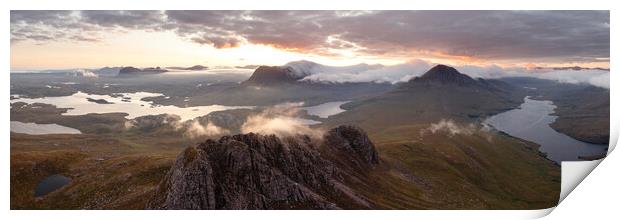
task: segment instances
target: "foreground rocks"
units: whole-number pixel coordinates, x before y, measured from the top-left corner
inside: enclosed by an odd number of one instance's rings
[[[231,136],[225,136],[218,140],[209,140],[194,147],[187,148],[178,156],[176,162],[160,184],[157,192],[147,205],[148,209],[328,209],[351,208],[370,208],[370,204],[346,185],[345,180],[351,176],[359,176],[373,168],[379,161],[375,148],[364,131],[359,128],[351,126],[340,126],[327,132],[321,140],[314,140],[307,136],[286,137],[282,138],[272,135],[263,135],[250,133]]]

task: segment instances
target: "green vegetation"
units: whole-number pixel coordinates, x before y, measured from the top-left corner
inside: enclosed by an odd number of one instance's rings
[[[538,155],[537,145],[497,133],[480,131],[470,134],[451,135],[445,132],[410,136],[420,130],[420,126],[402,127],[395,129],[390,129],[390,133],[371,134],[382,160],[388,167],[376,173],[376,179],[381,179],[380,185],[383,190],[369,190],[369,198],[377,198],[385,202],[386,208],[475,209],[532,209],[547,208],[556,205],[559,197],[560,176],[559,167],[552,162]],[[401,138],[397,136],[409,136],[409,140],[394,141]],[[386,196],[385,192],[391,192],[392,196]]]
[[[169,143],[165,146],[162,141],[154,144],[148,140],[141,142],[135,142],[129,138],[123,137],[100,135],[28,135],[11,133],[11,209],[142,209],[150,194],[168,170],[174,158],[182,148],[183,143]],[[40,198],[34,198],[34,188],[39,181],[52,174],[61,174],[72,179],[71,183],[64,187]],[[148,150],[140,145],[151,146]]]

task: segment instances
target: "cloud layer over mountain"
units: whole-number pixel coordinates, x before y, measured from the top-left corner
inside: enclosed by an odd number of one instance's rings
[[[405,82],[414,77],[421,76],[435,64],[419,60],[413,60],[406,63],[390,66],[361,64],[350,66],[334,67],[306,61],[298,61],[289,63],[285,65],[293,68],[293,74],[305,76],[302,80],[317,82],[333,82],[337,83],[354,82],[381,82],[394,83]],[[551,68],[545,69],[508,68],[504,68],[494,65],[484,66],[465,65],[461,66],[454,66],[457,70],[474,78],[528,77],[533,77],[543,79],[554,80],[563,83],[570,83],[574,84],[583,83],[605,88],[609,88],[610,78],[610,72],[606,70],[591,69],[573,70],[555,70]]]

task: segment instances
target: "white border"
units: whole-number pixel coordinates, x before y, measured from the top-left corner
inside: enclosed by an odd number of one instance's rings
[[[314,0],[309,1],[289,0],[258,0],[191,1],[177,0],[173,1],[131,0],[80,1],[76,0],[21,0],[11,2],[3,1],[2,19],[4,51],[2,55],[4,73],[0,82],[5,91],[4,106],[9,106],[8,92],[9,88],[10,52],[9,9],[56,9],[60,10],[75,9],[202,9],[362,9],[390,9],[394,10],[429,9],[455,10],[476,9],[530,10],[535,9],[612,10],[611,23],[618,24],[617,16],[614,16],[616,6],[610,1],[597,0],[579,1],[573,0],[555,1],[523,0],[485,1],[481,0],[451,1],[434,0],[417,2],[402,0],[356,1]],[[9,145],[9,123],[5,123],[0,130],[4,142],[2,169],[3,180],[1,184],[4,197],[0,199],[0,205],[8,211],[0,213],[7,219],[28,219],[39,218],[67,220],[89,218],[93,219],[146,218],[153,219],[194,218],[207,218],[296,219],[311,219],[322,218],[345,219],[411,219],[415,218],[430,219],[493,219],[536,218],[547,214],[553,209],[528,211],[417,211],[413,210],[399,211],[197,211],[71,211],[9,211],[10,196],[9,191],[10,178],[9,165],[10,152]],[[571,217],[585,213],[584,217],[594,217],[617,216],[614,209],[608,205],[608,209],[598,208],[615,202],[614,194],[608,195],[608,191],[617,192],[619,182],[617,177],[618,159],[612,155],[592,172],[596,177],[586,179],[573,194],[564,203],[570,203],[572,208],[564,209],[561,204],[557,216],[552,215],[549,217]],[[612,89],[611,118],[611,136],[618,141],[618,117],[612,113],[618,111],[618,94]],[[9,121],[9,108],[0,108],[0,116],[5,122]],[[619,87],[618,77],[611,76],[611,88]],[[612,42],[611,58],[617,50],[617,46]],[[612,27],[612,39],[617,35],[617,28]],[[611,69],[617,68],[612,60]],[[579,189],[589,193],[585,196]],[[564,168],[563,173],[572,172]],[[590,164],[586,169],[592,168],[592,162]],[[590,207],[584,211],[582,207]]]

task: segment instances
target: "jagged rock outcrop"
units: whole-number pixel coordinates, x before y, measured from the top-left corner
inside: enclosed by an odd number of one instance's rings
[[[351,160],[355,161],[356,165],[361,166],[369,165],[373,166],[379,163],[379,158],[374,145],[370,140],[365,132],[360,128],[355,126],[343,125],[330,130],[325,136],[325,143],[332,148],[337,149],[341,152],[345,152],[351,154],[356,155],[356,157],[350,157]]]
[[[332,161],[335,158],[323,156],[325,152],[336,151],[348,156],[342,160],[350,159],[359,163],[364,162],[366,169],[370,169],[379,162],[374,146],[362,130],[351,126],[341,126],[328,132],[325,136],[324,141],[314,140],[307,136],[286,137],[280,138],[274,135],[262,135],[253,133],[222,137],[218,140],[209,140],[194,147],[187,148],[178,156],[176,162],[160,184],[158,190],[148,204],[148,209],[337,209],[345,207],[350,208],[370,208],[371,204],[346,185],[347,176],[351,174],[347,167],[341,167]]]

